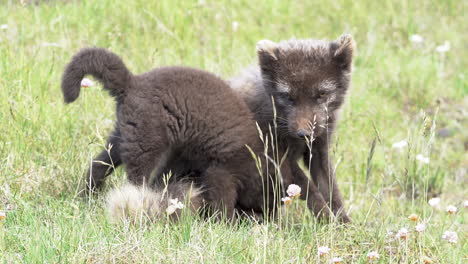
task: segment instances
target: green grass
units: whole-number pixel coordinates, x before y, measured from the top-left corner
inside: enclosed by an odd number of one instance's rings
[[[5,263],[82,263],[86,262],[173,263],[317,263],[317,246],[332,247],[332,254],[320,262],[329,263],[332,255],[344,257],[346,263],[366,263],[368,251],[377,250],[382,257],[375,263],[421,263],[422,256],[428,256],[436,263],[462,263],[467,261],[466,224],[467,209],[461,204],[467,197],[467,108],[468,103],[466,1],[370,1],[248,1],[244,0],[228,1],[38,1],[36,5],[0,0],[0,24],[6,24],[0,32],[0,209],[7,212],[7,218],[2,221],[4,236],[0,258]],[[228,78],[250,64],[256,63],[255,44],[260,39],[282,40],[292,38],[335,38],[344,32],[352,33],[358,43],[353,83],[334,142],[333,154],[341,187],[354,223],[344,227],[337,224],[317,224],[301,202],[289,208],[290,216],[281,225],[246,223],[234,226],[189,217],[174,225],[159,223],[149,226],[113,225],[107,220],[102,199],[83,200],[77,197],[77,191],[91,158],[101,150],[114,119],[114,101],[98,87],[84,90],[78,101],[68,106],[64,105],[59,85],[63,66],[79,48],[92,45],[109,48],[121,56],[132,71],[138,73],[163,65],[186,65],[206,69]],[[424,233],[418,236],[406,216],[416,212],[428,225]],[[441,238],[445,230],[457,231],[459,237],[458,244],[450,244]],[[442,208],[434,211],[426,202],[433,196],[442,196]],[[411,232],[408,241],[396,240],[393,234],[407,226]],[[126,176],[120,168],[111,179],[110,186],[121,184]],[[405,138],[410,145],[402,151],[392,150],[392,144]],[[446,53],[437,53],[434,48],[448,40],[452,48]],[[449,216],[444,210],[449,203],[459,207],[457,215]],[[414,157],[420,153],[431,158],[429,165],[420,164]],[[424,42],[417,45],[408,40],[412,34],[423,35]],[[442,138],[437,136],[439,129],[449,129],[450,137]],[[374,138],[376,143],[372,158],[370,152]],[[237,30],[232,29],[235,21],[239,23]]]

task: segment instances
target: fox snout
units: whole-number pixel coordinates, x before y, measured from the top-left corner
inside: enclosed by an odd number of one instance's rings
[[[289,117],[289,131],[291,135],[301,138],[306,137],[315,137],[319,135],[323,130],[324,123],[324,119],[321,115],[311,112],[303,114],[299,111]]]
[[[301,129],[297,131],[296,135],[299,137],[308,137],[312,134],[310,132],[306,130]]]
[[[298,137],[310,137],[313,133],[314,129],[314,125],[309,119],[303,118],[295,118],[291,125],[290,133]]]

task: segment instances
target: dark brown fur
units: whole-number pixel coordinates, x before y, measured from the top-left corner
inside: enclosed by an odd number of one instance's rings
[[[170,170],[181,176],[196,172],[195,183],[203,189],[203,197],[211,208],[218,210],[225,209],[229,217],[233,215],[234,207],[258,211],[263,207],[262,178],[250,153],[244,145],[250,146],[257,153],[261,153],[263,148],[258,139],[257,131],[253,117],[247,106],[224,81],[211,74],[204,71],[183,67],[168,67],[158,68],[140,75],[132,75],[118,56],[104,49],[96,48],[87,48],[75,55],[67,66],[63,75],[62,86],[65,102],[70,103],[77,99],[80,89],[80,82],[86,74],[90,74],[102,82],[104,86],[117,101],[117,118],[116,131],[108,141],[113,144],[111,155],[115,154],[113,164],[125,163],[129,181],[137,185],[147,183],[151,176],[156,175],[159,183],[161,174]],[[103,182],[107,166],[99,165],[93,166],[93,172],[87,179],[88,188],[98,188]],[[106,162],[107,155],[101,155]]]
[[[343,103],[350,81],[351,68],[354,49],[354,42],[351,36],[343,35],[337,41],[293,40],[276,43],[269,41],[260,41],[257,47],[259,59],[260,70],[251,69],[240,76],[231,80],[231,85],[244,99],[255,114],[255,118],[263,129],[267,129],[273,122],[273,106],[270,98],[273,97],[276,106],[280,150],[289,149],[288,161],[294,176],[294,182],[304,190],[302,198],[306,198],[308,192],[308,207],[322,208],[331,207],[332,211],[344,222],[350,221],[344,209],[341,194],[339,190],[329,157],[330,141],[337,122],[339,109]],[[313,181],[309,181],[297,162],[300,158],[309,168]]]

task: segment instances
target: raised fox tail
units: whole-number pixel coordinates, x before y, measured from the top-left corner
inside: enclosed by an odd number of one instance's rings
[[[66,103],[70,103],[76,100],[79,96],[81,85],[81,81],[86,74],[91,75],[100,81],[103,85],[105,90],[108,90],[112,96],[117,97],[124,95],[132,77],[132,74],[125,65],[119,56],[103,48],[84,48],[74,55],[71,61],[66,67],[62,77],[61,88],[64,96],[64,100]]]

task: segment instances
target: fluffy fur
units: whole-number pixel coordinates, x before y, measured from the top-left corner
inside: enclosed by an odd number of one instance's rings
[[[201,189],[196,187],[189,183],[178,182],[180,183],[167,185],[167,188],[150,188],[146,186],[137,186],[129,184],[113,189],[108,193],[106,198],[107,204],[108,214],[112,222],[118,222],[122,221],[135,224],[150,221],[152,222],[165,219],[176,220],[180,217],[183,209],[189,209],[193,214],[203,207],[204,202]],[[184,208],[174,207],[176,202],[181,202]]]
[[[169,67],[157,68],[141,75],[132,75],[118,56],[104,49],[98,48],[86,48],[76,54],[65,68],[62,81],[62,89],[66,103],[76,100],[80,91],[80,80],[89,73],[102,82],[104,86],[117,101],[117,122],[115,132],[110,136],[108,144],[112,144],[110,156],[106,153],[100,155],[101,161],[94,164],[86,179],[88,189],[101,187],[109,167],[105,163],[117,165],[121,163],[125,164],[128,178],[134,185],[148,184],[150,177],[155,176],[156,187],[161,185],[161,175],[169,172],[189,178],[198,186],[202,186],[204,199],[209,208],[218,211],[225,211],[228,217],[233,217],[235,207],[257,211],[263,210],[265,204],[272,208],[275,202],[264,202],[262,185],[275,186],[276,178],[262,177],[246,145],[256,154],[262,153],[263,147],[260,143],[256,126],[252,115],[247,106],[224,81],[213,75],[204,71],[183,67]],[[292,175],[286,166],[283,175]],[[275,195],[269,195],[271,200]]]
[[[338,119],[339,110],[344,101],[349,86],[355,45],[352,36],[344,34],[335,41],[309,40],[290,40],[277,43],[265,40],[259,42],[257,46],[260,68],[249,68],[239,76],[231,80],[230,86],[242,96],[262,128],[267,129],[273,122],[274,117],[271,97],[274,101],[277,115],[279,143],[278,149],[283,151],[289,148],[288,161],[294,176],[294,182],[308,192],[308,206],[314,208],[325,208],[329,206],[336,215],[345,223],[350,221],[344,209],[340,192],[332,168],[329,156],[330,141]],[[297,163],[300,158],[309,169],[313,181],[309,180]]]

